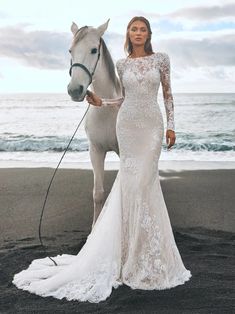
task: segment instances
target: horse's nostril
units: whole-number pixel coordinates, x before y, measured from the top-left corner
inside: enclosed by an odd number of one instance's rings
[[[81,95],[83,92],[84,87],[81,85],[80,84],[79,91]]]
[[[73,98],[80,98],[83,93],[84,89],[83,85],[77,85],[76,88],[72,89],[70,85],[68,85],[68,94]]]

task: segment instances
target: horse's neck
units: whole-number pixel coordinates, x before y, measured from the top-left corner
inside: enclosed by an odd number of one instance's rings
[[[97,65],[97,67],[94,76],[94,80],[92,84],[93,90],[96,93],[101,97],[104,98],[112,98],[119,97],[120,95],[120,87],[118,83],[115,85],[111,79],[110,78],[109,72],[108,70],[106,61],[103,56],[103,54],[101,51],[100,59]]]

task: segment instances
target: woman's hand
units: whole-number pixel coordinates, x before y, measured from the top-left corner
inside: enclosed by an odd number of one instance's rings
[[[175,143],[176,135],[175,137],[175,132],[172,130],[168,129],[166,132],[166,142],[168,146],[168,148],[169,150],[171,146],[172,147]]]
[[[87,94],[86,99],[88,103],[93,105],[96,106],[102,106],[102,99],[99,97],[94,93],[90,91],[87,91]]]

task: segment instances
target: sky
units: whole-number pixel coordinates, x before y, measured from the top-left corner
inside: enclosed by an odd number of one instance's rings
[[[35,92],[50,93],[67,93],[67,86],[70,78],[68,73],[70,58],[68,51],[72,38],[70,28],[73,21],[80,27],[85,25],[97,27],[110,19],[109,25],[103,37],[114,61],[125,56],[123,47],[125,39],[126,27],[130,19],[134,16],[144,16],[149,20],[152,30],[152,45],[155,52],[160,51],[165,52],[169,55],[171,64],[171,83],[173,92],[187,93],[192,92],[235,92],[235,1],[229,0],[180,0],[176,1],[160,0],[39,0],[0,0],[0,93],[31,93]]]

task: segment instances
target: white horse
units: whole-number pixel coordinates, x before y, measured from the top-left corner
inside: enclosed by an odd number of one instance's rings
[[[79,28],[74,22],[71,27],[71,30],[74,35],[72,45],[70,49],[71,57],[71,66],[70,70],[71,80],[68,86],[68,93],[71,97],[73,101],[83,101],[90,83],[91,85],[91,90],[95,92],[99,97],[106,98],[117,98],[121,96],[121,86],[120,81],[116,74],[113,61],[105,43],[102,37],[108,26],[108,21],[96,28],[86,26]],[[98,107],[91,105],[87,113],[85,120],[85,129],[89,142],[89,149],[90,157],[93,169],[94,179],[93,193],[94,211],[92,229],[102,209],[104,202],[104,163],[107,151],[115,151],[119,156],[119,151],[116,133],[116,120],[119,107],[114,105],[104,106]]]

